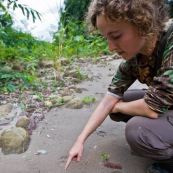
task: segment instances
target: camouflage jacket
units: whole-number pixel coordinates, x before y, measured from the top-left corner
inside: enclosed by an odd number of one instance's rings
[[[140,54],[137,55],[133,58],[127,61],[123,61],[120,65],[117,71],[115,76],[113,78],[111,83],[108,88],[108,91],[121,97],[123,94],[130,86],[132,84],[138,79],[141,83],[144,83],[148,85],[148,89],[145,95],[144,94],[144,99],[150,108],[155,111],[159,113],[162,113],[168,110],[172,105],[173,107],[173,31],[168,38],[166,46],[162,57],[162,61],[161,68],[157,70],[157,72],[153,69],[155,69],[156,60],[157,56],[156,57],[156,52],[155,50],[152,56],[147,63],[141,65],[139,61],[138,61]],[[159,44],[156,45],[159,46]]]

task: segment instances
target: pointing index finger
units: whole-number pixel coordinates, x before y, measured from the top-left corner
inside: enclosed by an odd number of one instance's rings
[[[69,169],[68,168],[71,162],[73,157],[71,156],[69,156],[66,164],[65,169]]]

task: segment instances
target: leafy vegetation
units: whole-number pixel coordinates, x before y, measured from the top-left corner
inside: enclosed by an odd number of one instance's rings
[[[91,1],[85,0],[78,0],[80,1],[72,0],[66,0],[64,1],[65,7],[65,9],[61,11],[61,22],[65,22],[62,24],[69,23],[67,22],[71,20],[81,22],[84,20],[86,11],[87,11],[88,6],[90,2]]]
[[[104,160],[102,161],[108,161],[110,159],[110,155],[106,152],[102,152],[104,153],[101,153],[100,157]]]
[[[21,9],[22,12],[25,17],[26,15],[27,19],[29,19],[31,14],[33,21],[34,23],[35,21],[38,17],[41,21],[41,14],[37,11],[27,6],[28,5],[21,4],[17,2],[19,0],[1,0],[0,3],[0,7],[1,11],[2,11],[7,14],[8,14],[7,9],[12,8],[14,11],[17,8]],[[6,4],[6,8],[3,4],[3,2],[6,2],[7,6]]]
[[[59,51],[62,56],[69,57],[75,56],[76,57],[81,57],[98,56],[104,54],[109,54],[108,47],[107,49],[107,44],[103,37],[96,31],[91,33],[88,33],[88,31],[86,31],[86,25],[84,21],[79,24],[79,23],[74,20],[70,19],[64,26],[63,22],[61,23],[59,28],[57,32],[54,33],[54,44],[55,42],[58,46],[59,44],[60,51]]]
[[[90,1],[86,0],[78,0],[80,1],[72,0],[65,0],[65,9],[61,11],[61,16],[59,26],[59,28],[57,32],[55,32],[54,37],[55,43],[61,47],[61,54],[66,57],[73,57],[74,55],[77,57],[81,57],[98,56],[103,54],[107,54],[109,53],[106,42],[101,36],[98,32],[88,33],[87,27],[85,21],[85,14],[89,5]]]
[[[83,103],[88,104],[92,102],[95,102],[97,100],[95,98],[90,96],[88,96],[84,97],[84,99],[82,101]]]
[[[4,26],[0,28],[1,35],[0,36],[1,49],[0,52],[0,91],[6,92],[9,91],[13,91],[17,89],[23,90],[24,89],[28,89],[29,85],[34,87],[34,81],[36,78],[35,72],[39,62],[45,57],[42,55],[47,55],[46,48],[50,47],[50,43],[48,43],[41,41],[37,40],[29,34],[23,33],[21,31],[17,31],[15,30],[11,27],[8,26],[4,27]]]
[[[10,7],[15,11],[18,7],[22,12],[28,19],[32,18],[34,23],[36,19],[41,20],[41,14],[33,9],[23,4],[19,4],[17,0],[1,0],[0,3],[0,46],[0,92],[10,92],[22,90],[27,90],[30,88],[34,88],[36,91],[41,84],[46,88],[46,83],[39,81],[36,73],[40,63],[44,60],[49,60],[53,61],[54,65],[54,74],[57,70],[61,70],[61,65],[60,61],[62,57],[65,57],[68,61],[72,62],[74,59],[82,57],[96,57],[102,54],[108,54],[107,45],[105,41],[97,32],[90,34],[86,31],[86,27],[84,24],[84,16],[88,6],[89,2],[85,0],[86,1],[75,1],[65,0],[65,9],[61,11],[61,19],[59,25],[58,31],[54,33],[54,39],[53,43],[42,41],[35,38],[29,33],[24,33],[20,31],[13,28],[13,16],[7,12]],[[85,75],[80,67],[77,71],[79,79],[83,79]],[[52,86],[57,87],[56,76],[53,83],[52,81]],[[60,80],[59,83],[64,81]]]

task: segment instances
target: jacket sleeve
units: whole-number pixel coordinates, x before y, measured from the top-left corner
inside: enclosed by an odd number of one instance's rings
[[[115,76],[113,78],[111,83],[108,88],[108,91],[116,95],[120,98],[123,96],[125,90],[126,91],[136,79],[133,75],[130,69],[130,62],[128,61],[124,61],[120,64]]]
[[[158,70],[157,75],[154,79],[153,83],[150,87],[149,85],[148,91],[145,95],[144,98],[149,107],[153,110],[159,113],[163,113],[167,111],[173,104],[173,33],[171,33],[168,39],[167,44],[164,51],[162,59],[162,64],[160,69]]]

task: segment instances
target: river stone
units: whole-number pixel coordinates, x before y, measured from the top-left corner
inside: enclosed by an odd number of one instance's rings
[[[27,117],[23,117],[19,119],[16,123],[16,127],[21,127],[25,129],[26,129],[30,122],[30,118]]]
[[[61,97],[56,94],[54,95],[49,95],[49,98],[50,100],[55,99]]]
[[[114,59],[111,57],[109,57],[105,60],[109,61],[113,61]]]
[[[69,61],[65,58],[61,58],[60,63],[62,64],[60,65],[66,66],[71,62]]]
[[[46,107],[52,107],[53,105],[51,101],[45,101],[44,104]]]
[[[71,89],[66,88],[62,90],[58,93],[62,96],[60,97],[69,96],[73,93]]]
[[[61,101],[62,99],[62,97],[57,95],[52,95],[50,96],[49,97],[49,98],[52,102],[52,100]]]
[[[71,69],[73,70],[68,70],[64,73],[64,77],[69,77],[78,78],[78,73],[76,69]]]
[[[62,97],[61,99],[58,98],[56,99],[51,100],[52,104],[55,105],[61,105],[61,104],[63,101]]]
[[[76,88],[75,91],[77,93],[82,93],[82,89],[80,88]]]
[[[1,105],[0,108],[0,118],[4,117],[11,112],[12,108],[12,105],[8,104],[4,105]]]
[[[43,61],[45,69],[46,68],[50,68],[54,66],[54,63],[51,61]]]
[[[74,109],[81,109],[83,107],[83,103],[80,99],[76,97],[76,98],[73,99],[68,102],[65,107],[67,108]]]
[[[24,152],[28,149],[29,145],[30,139],[28,132],[24,129],[20,127],[16,127],[9,129],[5,130],[1,133],[0,140],[0,148],[2,148],[1,150],[4,155],[11,154],[19,154]]]
[[[73,96],[66,96],[62,97],[64,103],[66,103],[73,99]]]

